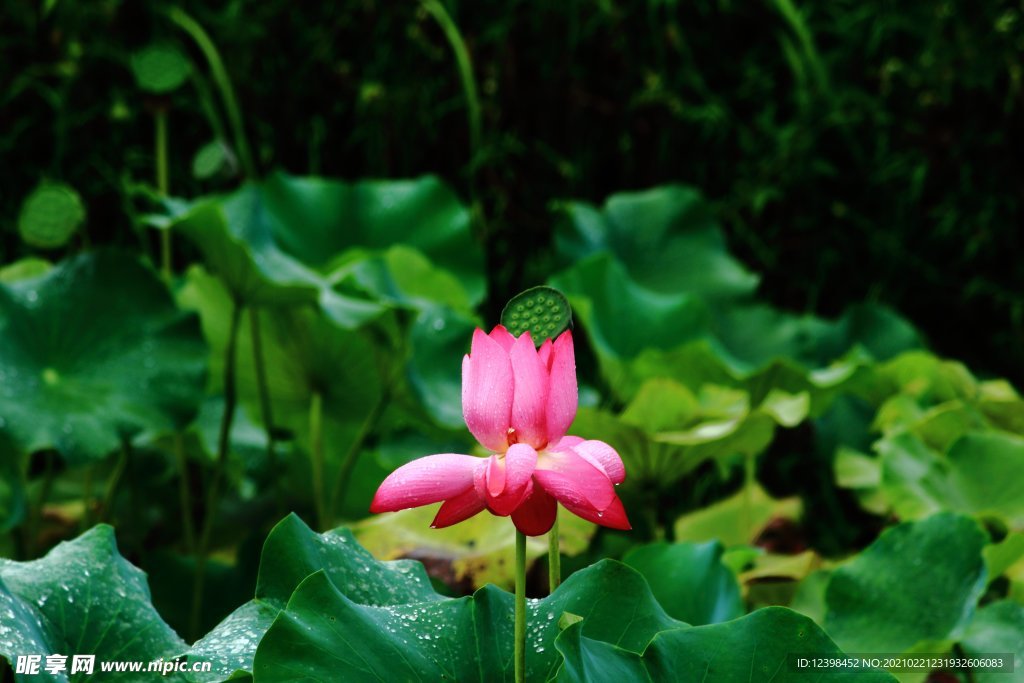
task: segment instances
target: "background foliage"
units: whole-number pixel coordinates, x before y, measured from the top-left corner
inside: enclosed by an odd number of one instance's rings
[[[543,558],[533,562],[529,670],[538,679],[684,680],[708,669],[724,680],[782,671],[786,652],[1012,652],[1024,672],[1024,401],[1014,388],[1024,369],[1015,228],[1020,222],[1021,8],[1008,2],[810,5],[714,2],[395,4],[368,1],[321,8],[269,3],[73,3],[56,1],[4,6],[0,149],[6,162],[0,215],[0,556],[0,662],[24,651],[69,652],[95,641],[96,654],[114,659],[120,643],[100,637],[111,628],[143,633],[131,654],[215,662],[210,682],[232,675],[270,680],[374,677],[393,666],[466,680],[511,678],[511,525],[485,514],[447,531],[429,530],[430,508],[364,519],[372,492],[390,470],[428,452],[474,452],[460,415],[460,364],[474,326],[491,327],[511,295],[538,283],[557,287],[572,305],[582,405],[571,432],[613,443],[630,473],[620,492],[635,529],[618,533],[562,516],[564,586],[548,596]]]

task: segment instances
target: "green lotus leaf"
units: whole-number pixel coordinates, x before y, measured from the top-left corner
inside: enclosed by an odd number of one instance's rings
[[[478,322],[474,317],[443,307],[431,307],[420,312],[409,330],[410,353],[407,368],[407,373],[412,389],[424,407],[437,423],[452,428],[464,428],[465,424],[462,412],[461,377],[462,358],[469,351],[469,341]]]
[[[0,432],[0,534],[4,533],[17,526],[24,516],[27,508],[27,498],[25,488],[25,458],[14,449],[6,435]]]
[[[68,259],[40,277],[0,286],[0,330],[5,342],[0,348],[0,427],[19,450],[29,452],[45,448],[57,448],[70,464],[101,458],[117,448],[121,441],[145,430],[156,432],[182,427],[193,418],[202,395],[207,351],[195,319],[177,310],[164,286],[151,271],[126,254],[104,251]]]
[[[874,543],[848,563],[833,571],[825,595],[827,610],[824,627],[840,646],[851,653],[891,653],[908,651],[921,641],[952,641],[962,635],[973,614],[986,583],[986,571],[982,550],[988,539],[974,519],[949,513],[941,513],[916,522],[903,523],[884,532]]]
[[[812,674],[793,668],[792,658],[801,655],[816,657],[839,657],[842,652],[823,630],[808,618],[782,607],[768,607],[726,623],[668,630],[656,635],[641,655],[586,637],[578,625],[569,626],[556,641],[556,646],[566,659],[557,679],[559,683],[581,683],[593,681],[639,682],[700,681],[711,683],[770,681],[798,683],[809,678],[816,681],[866,681],[871,683],[894,682],[895,678],[884,671],[817,671]]]
[[[986,605],[978,610],[960,642],[965,655],[983,658],[998,653],[1011,655],[1013,660],[1013,672],[973,672],[972,677],[979,683],[1019,682],[1024,680],[1024,670],[1021,665],[1024,661],[1024,606],[1008,600],[1002,600]]]
[[[666,186],[645,191],[617,194],[609,198],[602,209],[583,203],[570,203],[563,206],[566,219],[558,227],[555,240],[557,252],[566,261],[582,260],[596,253],[610,252],[622,263],[635,281],[650,290],[668,294],[687,292],[711,299],[736,299],[752,295],[759,279],[728,253],[723,233],[714,218],[710,208],[695,189],[682,186]]]
[[[351,533],[343,529],[320,534],[315,533],[293,513],[274,527],[264,545],[254,599],[236,610],[208,634],[194,644],[188,654],[190,661],[210,661],[213,669],[207,674],[193,674],[193,681],[220,681],[237,671],[251,671],[256,647],[297,586],[310,574],[324,570],[328,579],[356,603],[368,605],[390,605],[436,601],[442,598],[433,591],[421,564],[411,561],[378,562],[356,542]]]
[[[378,607],[358,604],[344,594],[344,587],[335,585],[326,573],[318,572],[301,583],[260,643],[253,666],[256,680],[275,681],[302,679],[312,681],[365,680],[369,679],[486,681],[510,679],[513,667],[513,595],[489,585],[469,597]],[[639,653],[657,632],[683,625],[665,614],[638,573],[622,564],[607,559],[571,575],[550,597],[527,602],[526,680],[547,680],[556,673],[561,659],[554,646],[561,615],[566,612],[585,616],[580,628],[586,637],[613,643],[626,650]]]
[[[29,257],[4,266],[0,268],[0,283],[9,284],[22,280],[36,278],[45,274],[52,268],[52,264],[47,260],[31,257]]]
[[[623,562],[640,572],[647,580],[652,592],[669,615],[694,626],[725,621],[742,615],[745,611],[736,577],[722,562],[723,548],[720,543],[714,541],[702,544],[682,543],[657,543],[633,548],[623,557]]]
[[[118,552],[112,528],[102,524],[73,541],[60,543],[42,559],[29,562],[0,561],[0,655],[13,662],[18,655],[37,654],[62,654],[70,657],[75,654],[92,654],[97,657],[95,680],[121,680],[125,675],[105,675],[99,672],[99,662],[129,660],[147,662],[176,656],[186,648],[185,643],[164,623],[151,604],[145,575],[125,560]],[[41,673],[33,679],[49,681],[69,681],[68,675]],[[176,675],[168,680],[181,680]]]
[[[683,516],[677,520],[674,528],[676,541],[689,541],[698,543],[717,540],[727,547],[750,543],[757,533],[770,521],[775,518],[798,519],[801,509],[801,502],[799,498],[774,499],[762,488],[756,484],[748,491],[742,490],[727,498]]]
[[[190,65],[187,58],[178,47],[169,43],[152,43],[132,55],[130,63],[133,74],[138,85],[144,91],[161,94],[173,91],[182,85],[188,78],[190,71]]]
[[[79,194],[71,187],[63,183],[43,182],[23,201],[18,220],[18,227],[22,238],[27,244],[44,249],[52,249],[64,246],[85,220],[86,210]]]

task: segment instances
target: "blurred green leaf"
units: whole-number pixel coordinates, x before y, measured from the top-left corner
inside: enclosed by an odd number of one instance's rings
[[[943,512],[920,521],[901,524],[886,531],[868,548],[832,573],[826,592],[827,612],[824,625],[828,633],[847,651],[860,653],[908,651],[921,641],[945,641],[958,638],[969,622],[985,586],[986,571],[981,552],[988,540],[974,519]]]
[[[726,621],[742,615],[745,611],[736,577],[722,562],[723,548],[716,540],[702,544],[686,543],[659,543],[635,547],[624,556],[623,562],[640,572],[647,580],[652,592],[670,616],[695,626]]]
[[[130,65],[137,84],[144,91],[161,94],[170,92],[180,87],[188,78],[190,71],[190,64],[179,48],[169,43],[152,43],[132,55]]]
[[[201,398],[207,351],[194,318],[178,311],[158,277],[133,258],[117,252],[96,252],[65,261],[40,277],[0,286],[0,325],[5,341],[0,348],[0,429],[10,435],[17,448],[26,452],[55,447],[71,464],[101,458],[119,447],[121,441],[146,430],[157,432],[185,426],[194,416]]]
[[[978,610],[960,642],[966,657],[983,657],[990,656],[995,653],[1008,653],[1012,655],[1014,664],[1012,674],[1005,672],[973,672],[973,677],[979,683],[997,683],[1011,681],[1016,683],[1024,680],[1024,673],[1019,666],[1024,657],[1024,606],[1008,600],[1002,600],[986,605]]]
[[[18,219],[18,228],[23,241],[32,246],[47,249],[55,249],[65,245],[86,219],[86,209],[81,197],[73,188],[66,184],[44,181],[38,185],[28,197],[23,201]]]

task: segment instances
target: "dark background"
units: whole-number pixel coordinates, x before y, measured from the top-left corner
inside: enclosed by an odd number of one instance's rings
[[[761,296],[787,309],[834,316],[849,303],[866,299],[890,304],[919,326],[939,353],[960,358],[977,370],[1023,380],[1024,269],[1018,266],[1024,180],[1022,133],[1024,30],[1019,2],[846,1],[817,2],[709,0],[447,2],[472,56],[482,113],[482,144],[472,150],[464,94],[450,46],[434,18],[418,4],[376,1],[327,3],[268,0],[180,4],[210,33],[232,77],[258,168],[354,178],[441,174],[469,201],[476,198],[487,218],[492,310],[532,280],[532,264],[542,261],[556,216],[551,203],[566,197],[600,202],[613,192],[678,181],[700,187],[714,203],[735,253],[763,277]],[[214,137],[201,82],[158,100],[140,93],[127,66],[131,53],[153,40],[175,40],[205,75],[209,73],[200,51],[165,17],[161,3],[1,0],[0,5],[0,261],[32,253],[19,240],[15,225],[21,201],[43,177],[76,187],[88,205],[88,243],[136,242],[131,186],[152,180],[153,107],[170,106],[171,191],[184,197],[234,186],[237,174],[201,182],[191,175],[192,156]]]

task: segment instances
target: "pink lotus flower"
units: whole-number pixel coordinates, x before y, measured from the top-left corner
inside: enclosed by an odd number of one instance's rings
[[[618,529],[631,529],[626,513],[613,487],[626,477],[621,459],[612,447],[602,442],[564,435],[576,415],[578,398],[572,333],[565,331],[553,344],[549,339],[537,350],[528,332],[516,339],[500,324],[488,335],[478,328],[474,333],[470,354],[463,359],[462,404],[467,426],[480,443],[494,453],[485,458],[449,453],[426,456],[400,467],[384,480],[374,498],[370,512],[394,511],[444,501],[431,526],[446,527],[462,521],[486,509],[497,516],[510,516],[517,529],[533,537],[548,532],[554,523],[558,502],[575,514],[594,523]]]

